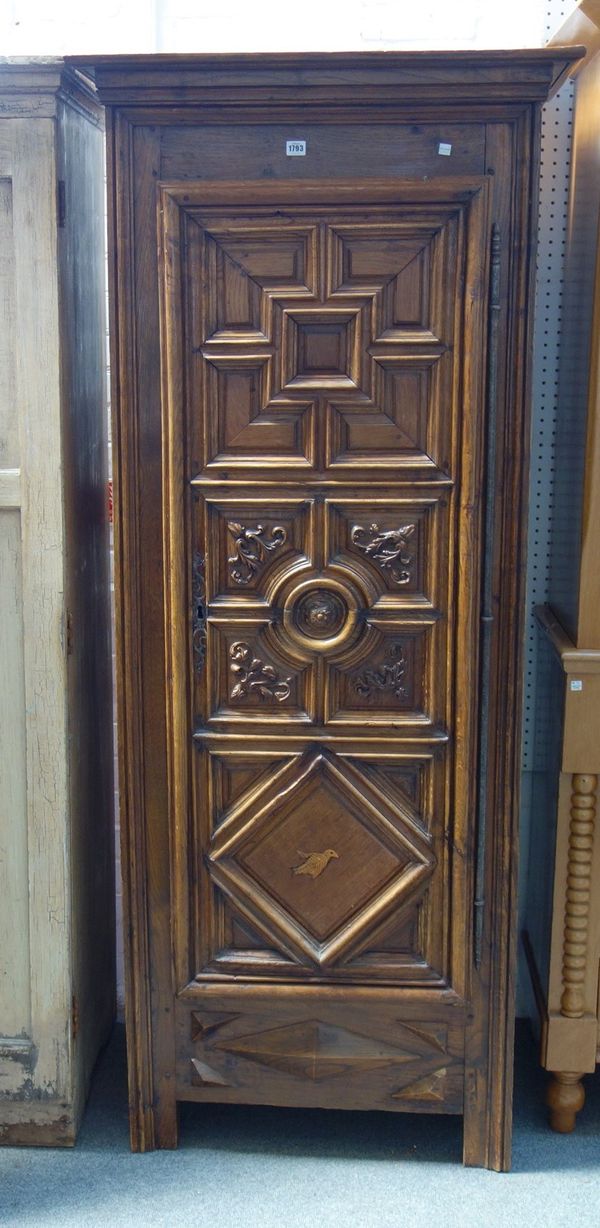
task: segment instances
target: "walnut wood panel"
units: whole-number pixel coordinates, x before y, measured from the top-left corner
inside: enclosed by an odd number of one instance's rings
[[[438,120],[430,124],[394,124],[393,140],[387,123],[344,123],[311,123],[306,117],[302,122],[302,136],[310,152],[308,158],[288,158],[285,151],[286,141],[290,134],[288,124],[245,124],[241,127],[224,124],[204,125],[198,131],[194,147],[190,149],[186,126],[174,124],[161,130],[161,147],[164,178],[170,182],[193,180],[215,181],[230,178],[230,167],[235,164],[240,179],[267,178],[343,178],[353,174],[358,164],[364,177],[394,175],[400,170],[405,178],[452,176],[458,174],[482,175],[485,170],[485,147],[484,130],[480,125],[455,124]],[[448,157],[438,151],[441,142],[452,144],[452,155]]]
[[[385,992],[360,993],[342,1016],[335,994],[324,1005],[314,988],[291,995],[282,1007],[275,1025],[268,993],[259,991],[250,998],[234,989],[195,1000],[191,991],[178,1007],[179,1058],[177,1073],[179,1093],[189,1099],[352,1108],[376,1108],[396,1111],[461,1113],[463,1105],[462,1017],[456,1004],[448,1007],[448,1021],[441,1024],[419,1013],[418,1005],[399,1020]]]
[[[445,985],[446,956],[443,876],[431,884],[432,869],[446,860],[444,838],[432,816],[443,809],[443,753],[415,750],[387,757],[383,767],[376,752],[338,756],[324,750],[287,754],[233,750],[228,743],[204,756],[200,789],[214,815],[208,865],[202,869],[196,901],[197,915],[217,883],[213,907],[196,927],[195,963],[198,982],[209,982],[215,974],[284,977],[287,981],[307,979],[319,971],[328,981],[387,980]],[[428,908],[420,909],[425,888],[428,892]]]
[[[485,314],[480,309],[470,317],[468,348],[480,358],[466,371],[462,287],[470,301],[478,298],[474,279],[487,264],[487,183],[451,181],[444,187],[406,185],[403,200],[390,208],[393,184],[368,184],[362,204],[349,204],[347,186],[285,183],[272,185],[212,186],[165,187],[161,196],[166,435],[170,438],[168,547],[185,565],[171,586],[172,655],[189,663],[190,695],[174,669],[173,704],[188,736],[171,747],[177,777],[194,778],[193,810],[183,794],[172,820],[177,851],[175,953],[179,991],[219,978],[276,979],[284,986],[250,1044],[256,1065],[264,1039],[270,1072],[260,1097],[287,1099],[287,1041],[295,1077],[308,1050],[324,1051],[323,1079],[338,1047],[347,1058],[357,1045],[361,1063],[378,1043],[365,1017],[359,1039],[344,1028],[342,1010],[331,1026],[322,1022],[332,986],[372,981],[428,987],[427,1008],[444,1032],[449,988],[454,1002],[466,1002],[467,972],[462,934],[468,922],[469,866],[457,851],[469,843],[475,742],[473,708],[459,679],[458,640],[477,658],[478,549],[458,568],[482,463],[480,422]],[[210,737],[219,730],[225,758],[233,736],[248,750],[257,741],[264,761],[224,812],[214,813]],[[381,789],[375,773],[390,763],[381,737],[415,738],[413,771],[425,754],[431,772],[430,809],[419,812],[388,779]],[[241,1041],[228,1049],[228,1078],[207,1054],[193,1056],[190,1088],[246,1086],[247,1051]],[[186,617],[191,558],[203,559],[202,602],[203,650],[193,658]],[[304,979],[323,986],[313,1020],[281,1025],[290,986]],[[365,1102],[399,1108],[404,1102],[393,1061],[378,1063],[380,1092],[372,1088]],[[434,1104],[456,1106],[456,1081],[418,1067],[410,1086],[436,1074]],[[464,769],[446,749],[433,758],[432,737],[446,743],[462,722]],[[369,482],[369,497],[352,498],[340,475],[354,473],[354,491]],[[343,753],[342,737],[359,732],[358,759]],[[291,734],[306,730],[293,754],[282,754]],[[343,1103],[348,1093],[338,1085],[322,1103]],[[236,509],[235,485],[243,479],[244,503]]]
[[[514,921],[515,833],[527,399],[527,320],[538,104],[566,66],[558,53],[518,55],[256,58],[97,62],[99,92],[111,105],[112,239],[116,342],[122,720],[128,804],[125,839],[131,942],[128,1006],[132,1050],[132,1136],[135,1147],[175,1145],[177,1098],[465,1111],[465,1160],[501,1168],[508,1163]],[[466,125],[453,170],[430,171],[431,145],[416,172],[348,168],[345,141],[330,162],[287,167],[277,143],[282,123],[333,125],[397,125],[401,148],[413,123]],[[481,729],[487,752],[488,834],[477,833],[476,814],[481,517],[485,430],[490,407],[497,413],[495,533],[491,543],[493,608],[489,730],[503,729],[502,743]],[[490,223],[501,235],[495,405],[485,405]],[[208,124],[247,134],[246,152],[203,180],[199,135]],[[483,869],[484,922],[481,952],[473,959],[472,914],[476,841]],[[485,131],[483,167],[463,163],[476,125]]]

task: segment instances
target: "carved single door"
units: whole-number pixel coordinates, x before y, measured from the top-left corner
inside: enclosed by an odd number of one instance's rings
[[[179,1097],[458,1112],[463,1106],[464,1032],[471,954],[478,686],[480,531],[479,499],[483,451],[488,224],[484,182],[186,185],[161,190],[167,521],[173,901]]]

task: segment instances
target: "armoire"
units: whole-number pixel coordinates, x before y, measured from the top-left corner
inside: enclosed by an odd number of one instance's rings
[[[0,63],[0,1144],[73,1146],[98,1053],[110,1035],[115,1013],[114,810],[106,380],[106,322],[103,112],[93,91],[58,59]]]
[[[514,1006],[515,910],[531,311],[540,108],[581,52],[554,48],[550,51],[103,57],[71,60],[107,108],[116,532],[117,626],[131,1136],[134,1149],[176,1146],[178,1101],[219,1102],[463,1114],[465,1163],[501,1169],[509,1166]]]

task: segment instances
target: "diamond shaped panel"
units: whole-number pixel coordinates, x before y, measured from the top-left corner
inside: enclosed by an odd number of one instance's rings
[[[271,945],[275,939],[287,953],[305,962],[307,956],[320,967],[332,963],[349,954],[371,929],[423,886],[435,863],[428,834],[408,812],[392,807],[388,798],[359,769],[319,749],[294,760],[273,781],[267,778],[262,789],[244,798],[229,812],[213,837],[208,863],[213,877],[239,908],[264,934]]]
[[[302,1078],[308,1078],[315,1082],[348,1073],[361,1073],[394,1063],[414,1062],[416,1055],[385,1042],[315,1020],[275,1028],[217,1044],[217,1048]]]

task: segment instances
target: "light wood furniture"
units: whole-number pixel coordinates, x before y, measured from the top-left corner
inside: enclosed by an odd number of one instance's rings
[[[0,659],[0,1141],[8,1144],[73,1144],[93,1065],[112,1023],[114,1007],[114,914],[111,679],[110,666],[104,293],[103,136],[101,111],[90,90],[58,62],[0,64]]]
[[[556,468],[550,570],[550,604],[538,611],[543,678],[538,719],[542,764],[538,779],[532,831],[532,870],[525,941],[541,1025],[541,1061],[553,1075],[548,1094],[551,1124],[557,1131],[570,1132],[585,1100],[581,1074],[593,1071],[600,1056],[599,970],[600,966],[600,841],[596,832],[600,773],[600,253],[600,5],[597,0],[584,0],[558,38],[585,35],[589,53],[575,82],[572,173],[563,298]]]
[[[528,399],[527,359],[540,106],[578,52],[101,58],[88,68],[108,109],[110,246],[114,348],[119,666],[132,1145],[139,1149],[175,1146],[179,1100],[286,1104],[464,1114],[464,1161],[501,1169],[510,1163],[515,873]]]

